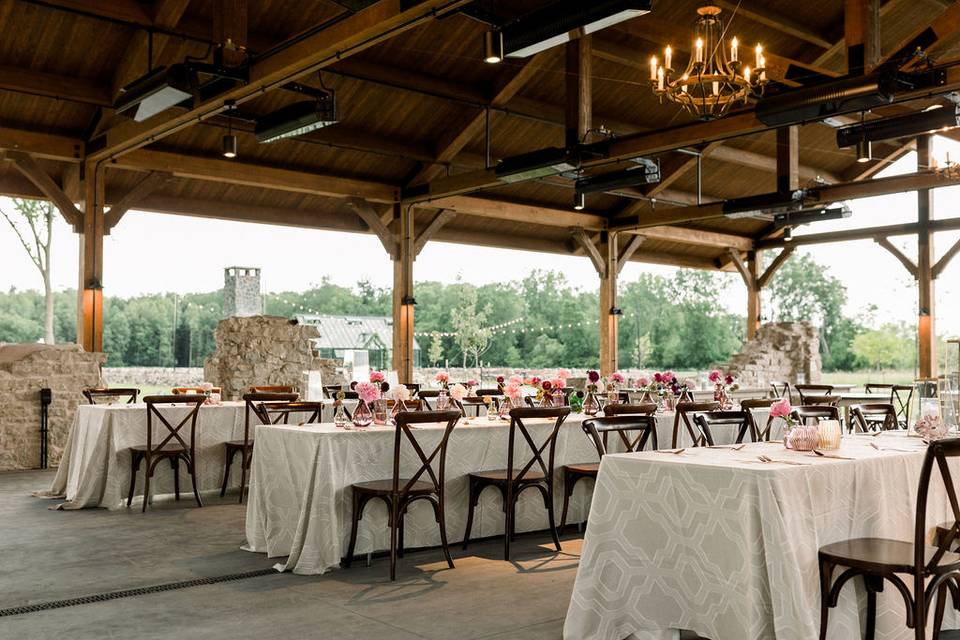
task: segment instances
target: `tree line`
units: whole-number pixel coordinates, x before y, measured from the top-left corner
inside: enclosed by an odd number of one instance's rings
[[[598,291],[574,289],[558,271],[536,271],[514,281],[480,285],[426,281],[417,283],[415,323],[422,365],[472,365],[476,363],[523,368],[596,366],[598,350]],[[618,340],[622,367],[700,369],[725,360],[738,350],[744,338],[745,316],[727,311],[723,301],[740,282],[735,275],[680,269],[671,277],[643,274],[634,281],[621,282],[618,304],[623,312]],[[847,289],[806,253],[792,256],[772,279],[764,312],[768,321],[810,320],[821,328],[821,350],[825,370],[853,370],[863,368],[912,368],[914,353],[912,327],[887,325],[875,330],[867,326],[868,318],[851,318],[843,312]],[[123,298],[106,296],[104,304],[104,342],[109,366],[200,366],[215,348],[213,332],[221,317],[222,291],[192,294],[154,294]],[[362,281],[349,288],[326,279],[304,292],[285,291],[266,296],[266,313],[291,317],[309,308],[325,314],[391,315],[391,290]],[[0,294],[0,342],[36,342],[44,337],[44,296],[41,292],[12,290]],[[57,342],[75,341],[76,292],[54,292],[54,331]],[[489,327],[513,323],[495,331]]]

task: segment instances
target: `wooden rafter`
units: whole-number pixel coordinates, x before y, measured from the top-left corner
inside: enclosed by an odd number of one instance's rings
[[[591,261],[595,269],[601,278],[605,277],[606,273],[606,261],[593,241],[582,227],[573,227],[570,231],[572,237],[575,241],[584,251]]]
[[[876,66],[880,55],[879,20],[879,0],[844,0],[844,37],[847,50],[847,70],[849,75],[861,75],[870,71]]]
[[[6,151],[5,156],[14,166],[22,174],[47,198],[52,201],[68,224],[77,229],[82,223],[83,214],[53,179],[36,161],[31,155],[20,151]]]
[[[797,248],[794,246],[787,246],[776,257],[773,261],[759,277],[757,280],[757,288],[761,289],[765,288],[774,275],[779,269],[794,252]]]
[[[903,143],[896,145],[889,151],[878,157],[874,157],[871,161],[864,163],[854,162],[849,170],[844,173],[844,182],[852,182],[866,180],[871,178],[897,160],[916,149],[916,143],[915,139],[911,139]],[[878,147],[874,146],[875,151]]]
[[[732,263],[740,274],[749,292],[757,289],[757,283],[743,259],[739,250],[732,248],[728,248],[728,254]]]
[[[112,104],[111,96],[109,88],[93,81],[78,78],[8,66],[0,66],[0,89],[32,95],[43,96],[65,101],[98,106],[106,106]]]
[[[593,111],[592,78],[592,37],[584,36],[565,44],[565,136],[566,146],[570,148],[583,143],[592,126]]]
[[[98,162],[107,159],[113,159],[147,144],[157,141],[224,111],[230,101],[239,104],[245,103],[304,75],[318,70],[400,34],[436,17],[440,13],[456,10],[470,0],[424,0],[409,7],[404,0],[381,0],[375,4],[306,37],[299,38],[252,65],[249,74],[249,82],[229,90],[184,112],[168,111],[159,114],[142,123],[126,122],[109,129],[103,136],[98,149],[90,155],[90,160]]]
[[[174,177],[169,172],[153,171],[148,174],[142,179],[121,198],[114,203],[105,214],[104,228],[106,233],[116,226],[128,211],[153,192],[167,184]]]
[[[414,245],[414,255],[418,256],[429,241],[449,222],[453,220],[456,216],[455,212],[444,210],[440,210],[427,226],[417,236]]]
[[[919,228],[918,223],[903,223],[905,224],[889,225],[814,234],[794,235],[789,242],[780,238],[768,238],[757,242],[757,247],[763,249],[790,245],[799,246],[851,241],[856,240],[871,240],[879,236],[887,237],[918,234]],[[960,218],[950,218],[930,221],[930,229],[935,232],[956,230],[960,229]]]
[[[391,259],[396,260],[398,255],[399,247],[399,241],[397,235],[388,228],[382,221],[378,212],[367,202],[359,198],[348,198],[346,204],[355,211],[358,216],[378,238],[381,242]]]
[[[921,26],[894,46],[887,55],[880,60],[880,64],[890,61],[902,60],[911,56],[917,49],[921,49],[929,55],[935,55],[951,35],[960,30],[960,3],[953,2],[926,24]]]
[[[633,235],[621,251],[617,261],[617,274],[620,274],[627,263],[633,256],[643,243],[647,240],[647,236],[638,234]]]
[[[764,7],[762,2],[745,3],[731,2],[727,0],[715,0],[717,6],[731,13],[735,11],[737,15],[772,28],[783,33],[825,49],[830,48],[832,45],[828,38],[786,15],[780,14]]]
[[[884,248],[894,256],[907,270],[916,280],[919,272],[917,264],[903,253],[884,236],[879,236],[875,238],[875,242]]]

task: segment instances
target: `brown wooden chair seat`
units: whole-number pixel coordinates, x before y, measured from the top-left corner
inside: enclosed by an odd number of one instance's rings
[[[622,405],[607,405],[606,410],[608,414],[614,407],[621,415],[586,420],[581,424],[581,428],[594,445],[600,459],[608,452],[608,434],[615,433],[619,436],[624,448],[624,452],[631,452],[643,450],[647,442],[651,442],[651,449],[657,450],[656,420],[653,416],[656,410],[656,404]],[[564,465],[562,469],[564,484],[564,498],[559,531],[564,531],[569,505],[569,501],[577,482],[586,478],[596,480],[600,463],[576,463]]]
[[[511,409],[507,453],[507,466],[504,470],[483,471],[468,473],[468,517],[463,538],[463,549],[468,547],[474,514],[481,494],[485,488],[493,486],[501,492],[505,517],[504,536],[504,560],[510,560],[510,542],[515,536],[515,510],[518,497],[525,489],[534,488],[541,493],[548,516],[549,527],[557,552],[561,549],[554,518],[554,467],[556,440],[561,426],[571,411],[569,407],[546,407],[534,408],[523,407]],[[524,422],[528,419],[545,419],[554,419],[554,424],[541,444],[537,444]],[[530,455],[529,460],[517,470],[515,463],[515,444],[518,434],[522,440],[524,455]],[[543,459],[546,450],[547,462]]]
[[[431,503],[439,529],[443,554],[450,568],[454,568],[446,535],[444,491],[447,448],[450,436],[461,416],[459,411],[440,411],[398,412],[396,419],[392,478],[383,480],[365,481],[351,485],[352,493],[352,524],[347,553],[343,561],[344,567],[350,567],[354,553],[359,525],[365,506],[370,500],[379,499],[386,504],[388,511],[388,525],[391,531],[390,566],[390,579],[395,581],[397,557],[403,557],[404,537],[404,518],[410,505],[419,499]],[[411,429],[410,424],[446,422],[446,426],[440,442],[431,450],[424,451]],[[412,476],[400,478],[401,449],[405,440],[419,458],[420,466]],[[438,472],[433,469],[434,463],[438,466]]]
[[[198,507],[203,507],[198,489],[196,474],[196,426],[199,410],[206,400],[206,395],[182,394],[181,395],[147,396],[143,399],[147,407],[146,436],[146,444],[130,447],[131,457],[131,474],[128,494],[127,507],[131,506],[140,465],[145,462],[143,502],[142,512],[146,511],[151,498],[150,489],[151,480],[159,463],[167,459],[174,473],[175,500],[180,500],[179,473],[181,462],[185,465],[191,478],[194,494]],[[158,408],[167,405],[185,405],[192,406],[186,415],[174,426]],[[162,425],[164,433],[158,443],[154,442],[154,421]],[[186,427],[189,432],[186,436],[182,432]]]
[[[916,640],[924,640],[927,636],[929,606],[937,599],[931,635],[938,638],[948,594],[952,597],[954,608],[960,610],[960,555],[954,549],[960,534],[960,507],[948,460],[960,456],[960,437],[932,442],[927,448],[919,478],[912,541],[877,538],[859,538],[836,542],[821,547],[818,556],[821,596],[820,640],[826,640],[830,608],[836,607],[844,585],[853,578],[863,577],[866,590],[867,602],[865,638],[871,640],[875,637],[877,593],[884,590],[884,582],[890,582],[903,598],[906,610],[906,627],[913,629]],[[938,469],[952,511],[953,521],[940,526],[933,545],[926,544],[927,525],[926,516],[934,466]],[[841,570],[834,579],[835,569]]]
[[[266,409],[273,404],[283,404],[295,402],[300,396],[296,393],[286,393],[260,392],[243,394],[242,398],[245,404],[244,429],[243,439],[224,442],[225,456],[224,472],[221,486],[220,497],[225,496],[229,480],[230,469],[237,454],[241,456],[241,481],[239,491],[239,502],[243,502],[246,485],[246,480],[252,459],[253,445],[254,441],[250,421],[251,414],[257,416],[260,424],[271,424],[271,418]]]

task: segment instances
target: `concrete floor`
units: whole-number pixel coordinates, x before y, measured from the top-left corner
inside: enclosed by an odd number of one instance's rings
[[[259,637],[349,639],[559,639],[578,561],[580,538],[567,537],[559,554],[552,550],[548,536],[522,536],[513,547],[515,562],[502,562],[502,542],[481,543],[455,555],[456,570],[448,570],[438,551],[415,552],[401,560],[397,582],[388,581],[388,560],[376,558],[368,569],[361,560],[352,568],[314,577],[278,574],[0,618],[0,639],[202,637],[206,639]],[[234,500],[208,500],[204,508],[196,509],[190,501],[158,503],[145,515],[136,510],[111,512],[99,509],[65,512],[48,510],[57,502],[29,496],[32,491],[48,487],[52,472],[0,472],[0,609],[140,587],[267,568],[274,563],[262,555],[242,551],[244,508]]]

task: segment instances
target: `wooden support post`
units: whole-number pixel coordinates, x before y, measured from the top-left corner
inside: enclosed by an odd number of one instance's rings
[[[862,75],[872,70],[879,60],[880,49],[879,36],[879,0],[845,0],[844,7],[844,20],[845,40],[847,51],[848,73],[852,75]]]
[[[618,330],[620,310],[617,304],[617,287],[619,254],[618,249],[617,234],[609,234],[603,231],[601,240],[600,253],[604,261],[604,267],[602,271],[598,270],[600,277],[599,312],[600,372],[601,376],[607,376],[618,370]]]
[[[930,226],[933,204],[933,195],[930,189],[919,189],[917,193],[918,197],[918,248],[917,277],[919,294],[918,327],[919,371],[920,378],[930,378],[936,376],[937,368],[935,317],[935,282],[933,274],[934,256],[934,248],[933,233]],[[917,162],[919,170],[928,170],[932,165],[932,136],[924,135],[917,139]]]
[[[213,38],[221,47],[224,65],[228,67],[238,67],[246,61],[247,35],[248,27],[247,0],[218,0],[214,5],[212,20],[213,24]]]
[[[566,109],[565,122],[567,147],[572,147],[583,142],[585,136],[592,126],[592,41],[590,36],[584,36],[566,44]]]
[[[776,133],[777,147],[776,163],[777,167],[777,191],[781,193],[793,192],[799,188],[799,127],[795,125],[777,129]]]
[[[399,246],[394,259],[392,368],[397,371],[400,383],[409,383],[413,381],[414,356],[413,352],[414,336],[414,315],[415,307],[413,277],[413,263],[415,258],[414,213],[413,207],[405,205],[395,204],[395,213],[398,223],[396,234]]]
[[[79,246],[79,263],[77,341],[87,352],[103,352],[103,283],[104,191],[103,167],[96,163],[87,163],[84,168],[82,187],[83,199],[82,207],[83,215]]]
[[[750,278],[751,286],[748,287],[747,314],[747,319],[746,336],[748,340],[754,339],[761,325],[762,309],[762,289],[759,283],[762,254],[762,250],[748,252],[747,268]]]

